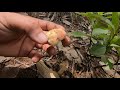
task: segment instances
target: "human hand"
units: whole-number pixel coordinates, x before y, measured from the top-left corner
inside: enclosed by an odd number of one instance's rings
[[[48,31],[52,29],[61,29],[65,30],[64,27],[61,26],[52,22],[47,21],[43,20],[42,20],[28,16],[21,15],[16,13],[2,12],[0,14],[0,55],[3,56],[7,56],[24,57],[28,57],[32,58],[33,61],[36,62],[42,58],[43,56],[38,51],[34,50],[34,47],[39,48],[41,48],[41,46],[48,42],[48,39],[43,31]],[[69,37],[65,36],[64,40],[62,42],[67,45],[70,41]],[[54,50],[51,52],[54,53]]]

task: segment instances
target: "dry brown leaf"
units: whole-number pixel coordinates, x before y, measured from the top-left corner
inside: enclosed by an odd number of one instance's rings
[[[68,63],[69,65],[68,61],[63,61],[60,65],[60,70],[58,72],[59,75],[62,75],[64,71],[66,71],[68,68]]]
[[[68,21],[64,19],[62,19],[62,22],[67,25],[71,25],[72,24]]]

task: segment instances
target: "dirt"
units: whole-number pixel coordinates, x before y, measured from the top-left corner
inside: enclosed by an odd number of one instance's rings
[[[88,48],[90,43],[89,39],[86,38],[82,39],[70,37],[72,41],[72,44],[67,47],[63,47],[60,42],[57,47],[58,47],[58,50],[57,55],[56,55],[52,57],[46,57],[42,59],[47,68],[53,71],[61,78],[109,78],[114,77],[108,72],[107,74],[107,71],[111,71],[111,70],[103,68],[100,63],[99,58],[97,58],[93,57],[88,54]],[[32,62],[30,58],[24,57],[16,57],[18,58],[12,57],[0,57],[0,77],[3,78],[3,77],[10,78],[42,78],[46,77],[42,75],[38,71],[38,69],[35,63]],[[19,12],[22,14],[28,15],[33,17],[45,20],[48,20],[59,24],[65,27],[66,28],[66,32],[79,31],[83,31],[87,33],[90,33],[91,31],[89,21],[84,18],[75,14],[74,12],[26,12],[28,13]],[[116,77],[120,77],[119,76],[118,72]]]

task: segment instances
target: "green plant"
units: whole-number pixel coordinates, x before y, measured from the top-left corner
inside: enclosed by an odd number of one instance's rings
[[[71,32],[71,35],[74,37],[78,37],[82,38],[84,36],[90,37],[89,38],[91,42],[90,44],[91,44],[89,48],[89,53],[94,56],[101,58],[101,62],[102,61],[106,64],[111,68],[112,68],[113,64],[111,61],[112,60],[108,57],[108,53],[113,50],[113,48],[117,51],[117,55],[120,56],[120,41],[119,24],[119,17],[120,13],[118,12],[90,12],[82,13],[76,12],[76,13],[85,17],[89,19],[91,26],[92,24],[92,30],[91,34],[86,34],[82,32],[78,31],[80,32]]]

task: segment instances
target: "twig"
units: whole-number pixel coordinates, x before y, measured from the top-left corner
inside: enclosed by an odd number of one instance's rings
[[[53,21],[56,15],[56,13],[55,11],[51,19],[49,20],[52,21]]]
[[[120,57],[118,55],[118,59],[116,63],[117,64],[113,77],[115,77],[116,72],[117,74],[118,63],[120,59]]]
[[[73,25],[73,23],[74,19],[73,21],[74,15],[73,17],[74,13],[72,12],[70,12],[70,15],[72,23]]]
[[[74,71],[74,60],[72,59],[73,60],[72,67],[72,75]]]
[[[53,55],[51,56],[47,59],[43,59],[43,61],[48,61],[52,59],[53,57]]]
[[[16,59],[15,59],[17,62],[23,65],[27,68],[30,67],[30,66],[25,64]],[[31,66],[36,64],[34,62]]]
[[[53,12],[49,12],[47,16],[47,18],[49,18]]]
[[[82,54],[81,55],[81,51],[80,53],[77,48],[76,50],[74,44],[71,44],[74,46],[74,50],[77,52],[78,56],[80,56],[81,59],[84,60],[84,58]]]
[[[99,65],[101,66],[92,67],[95,68],[99,68],[107,66],[108,65]],[[116,63],[113,65],[120,65],[120,63]]]

